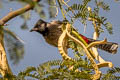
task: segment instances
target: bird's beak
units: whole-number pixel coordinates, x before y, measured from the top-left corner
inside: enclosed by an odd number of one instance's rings
[[[30,32],[35,31],[39,30],[37,29],[39,28],[34,28],[30,30]]]

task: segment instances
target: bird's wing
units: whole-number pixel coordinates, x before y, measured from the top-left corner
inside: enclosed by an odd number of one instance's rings
[[[49,23],[53,24],[63,24],[63,22],[58,20],[54,20]]]

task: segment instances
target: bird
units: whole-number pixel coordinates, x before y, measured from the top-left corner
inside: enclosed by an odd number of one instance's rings
[[[65,22],[64,21],[54,20],[50,22],[47,22],[41,19],[40,19],[36,22],[35,26],[29,31],[31,32],[35,31],[41,34],[44,38],[47,43],[55,47],[58,47],[58,40],[60,36],[62,33],[61,25]],[[118,43],[112,42],[108,42],[104,44],[99,44],[95,46],[95,47],[105,51],[109,53],[114,54],[117,52],[118,47]],[[96,41],[100,41],[99,40],[95,40],[87,37],[81,34],[79,34],[85,41],[88,45],[89,44]]]

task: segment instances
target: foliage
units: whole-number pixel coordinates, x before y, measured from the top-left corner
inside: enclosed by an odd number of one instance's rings
[[[98,25],[101,24],[104,26],[105,26],[105,27],[111,35],[113,33],[112,28],[112,24],[110,22],[106,22],[107,20],[108,19],[104,17],[99,15],[100,8],[101,8],[106,11],[109,11],[110,10],[109,5],[103,2],[104,1],[95,0],[95,2],[96,6],[95,4],[96,8],[95,6],[92,12],[91,10],[89,13],[88,8],[89,7],[88,4],[92,1],[90,0],[83,0],[82,4],[78,4],[77,2],[77,4],[75,3],[71,5],[71,6],[64,10],[68,11],[67,12],[67,14],[70,14],[68,12],[74,12],[72,16],[71,17],[72,21],[77,19],[78,21],[80,19],[81,22],[86,25],[86,21],[88,21],[88,18],[92,18],[96,19],[96,22]],[[102,27],[98,27],[98,29],[99,33],[104,32],[104,29]]]
[[[62,80],[66,79],[67,80],[77,80],[75,79],[81,80],[79,79],[91,80],[90,77],[91,77],[93,73],[92,70],[90,72],[91,66],[87,64],[89,63],[86,61],[85,63],[84,60],[79,59],[81,60],[76,60],[76,62],[74,63],[70,61],[55,60],[46,62],[42,64],[37,67],[27,67],[26,70],[25,70],[21,72],[16,76],[14,78],[18,80],[18,79],[22,80],[20,79],[25,80],[30,78],[33,79],[48,80],[55,80],[57,79]],[[106,74],[102,74],[102,75],[101,79],[104,80],[119,80],[120,78],[120,67],[114,67],[116,68],[109,69]],[[69,66],[75,64],[74,66],[77,67],[72,70],[69,70],[67,66],[66,67],[66,63],[68,65],[69,63]],[[75,71],[78,67],[80,71],[78,72]],[[118,73],[118,76],[113,74]]]
[[[103,80],[120,80],[120,67],[115,67],[113,68],[108,70],[106,74],[105,73],[102,79]]]
[[[76,4],[76,3],[71,5],[71,6],[66,9],[67,13],[68,11],[72,11],[77,12],[73,14],[72,18],[76,19],[81,18],[82,23],[86,24],[85,23],[86,19],[87,21],[88,14],[87,5],[89,1],[90,3],[90,0],[83,0],[83,4]]]
[[[90,79],[91,74],[90,73],[92,72],[87,71],[87,69],[88,68],[90,67],[87,62],[87,61],[85,62],[81,60],[76,61],[77,65],[76,63],[76,69],[77,68],[79,67],[80,68],[80,72],[75,72],[75,69],[72,70],[72,71],[68,69],[69,68],[65,65],[67,64],[71,65],[75,64],[75,63],[74,63],[70,61],[66,62],[68,61],[57,60],[53,60],[55,61],[49,61],[42,64],[37,67],[38,68],[33,67],[29,67],[24,71],[19,73],[17,77],[18,78],[25,79],[25,77],[31,77],[37,79],[43,80],[47,80],[52,79],[52,80],[57,79],[61,79],[59,80],[66,79],[74,79],[72,80],[77,79]],[[88,66],[86,69],[86,73],[81,67],[82,67],[87,65]]]
[[[107,31],[111,34],[113,33],[112,28],[112,24],[109,22],[108,22],[106,17],[102,16],[99,14],[101,10],[99,9],[103,9],[105,11],[109,11],[110,9],[108,4],[107,4],[102,0],[93,0],[95,1],[89,0],[82,0],[82,2],[80,3],[73,3],[66,7],[65,8],[65,4],[59,0],[61,5],[57,6],[58,2],[56,5],[56,0],[42,0],[38,3],[33,3],[32,0],[7,0],[11,2],[12,1],[17,2],[23,6],[30,3],[30,4],[34,4],[35,6],[33,10],[41,17],[39,18],[43,18],[45,19],[48,15],[49,17],[47,18],[54,18],[56,14],[57,9],[60,7],[65,10],[64,11],[65,17],[69,22],[73,23],[76,21],[74,20],[79,20],[85,25],[87,24],[88,18],[95,19],[96,21],[94,22],[98,25],[97,28],[99,33],[104,32],[104,30],[103,25]],[[64,79],[68,80],[85,79],[89,80],[94,73],[93,66],[92,68],[91,64],[87,58],[83,55],[84,53],[84,52],[80,46],[75,43],[71,40],[69,40],[69,47],[74,51],[75,55],[75,62],[71,61],[67,61],[59,60],[49,61],[42,64],[37,67],[29,67],[25,70],[21,72],[17,75],[12,78],[14,78],[18,80],[24,80],[27,78],[37,79],[44,80],[50,80],[57,79],[64,80]],[[16,35],[16,34],[8,29],[4,29],[5,34],[6,46],[8,50],[7,50],[9,54],[11,61],[12,59],[14,64],[15,64],[19,62],[23,57],[24,53],[24,46],[22,42]],[[101,80],[116,80],[120,79],[120,69],[119,67],[115,67],[113,68],[108,70],[106,74],[102,74]],[[25,13],[20,15],[20,16],[24,21],[23,26],[22,24],[21,29],[25,30],[30,28],[27,25],[27,21],[31,19],[31,11],[29,11]],[[96,3],[95,4],[93,9],[89,11],[88,9],[89,5],[92,2]],[[4,1],[0,1],[0,6],[1,7],[5,7],[1,5]],[[70,66],[71,67],[74,65],[73,69],[70,70]],[[75,71],[78,69],[80,71]],[[102,27],[100,27],[101,25],[102,23]],[[48,11],[48,12],[45,11],[49,10]],[[47,3],[47,7],[46,5]]]

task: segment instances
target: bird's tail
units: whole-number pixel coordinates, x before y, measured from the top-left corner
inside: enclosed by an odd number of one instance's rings
[[[117,43],[109,42],[105,43],[107,44],[100,44],[95,46],[100,49],[101,49],[110,53],[115,54],[117,52],[118,44]]]
[[[95,46],[95,47],[108,52],[114,54],[117,52],[118,44],[113,42],[108,42],[104,44],[99,44]],[[99,41],[97,40],[96,40],[88,38],[89,43],[90,43],[94,41]]]

